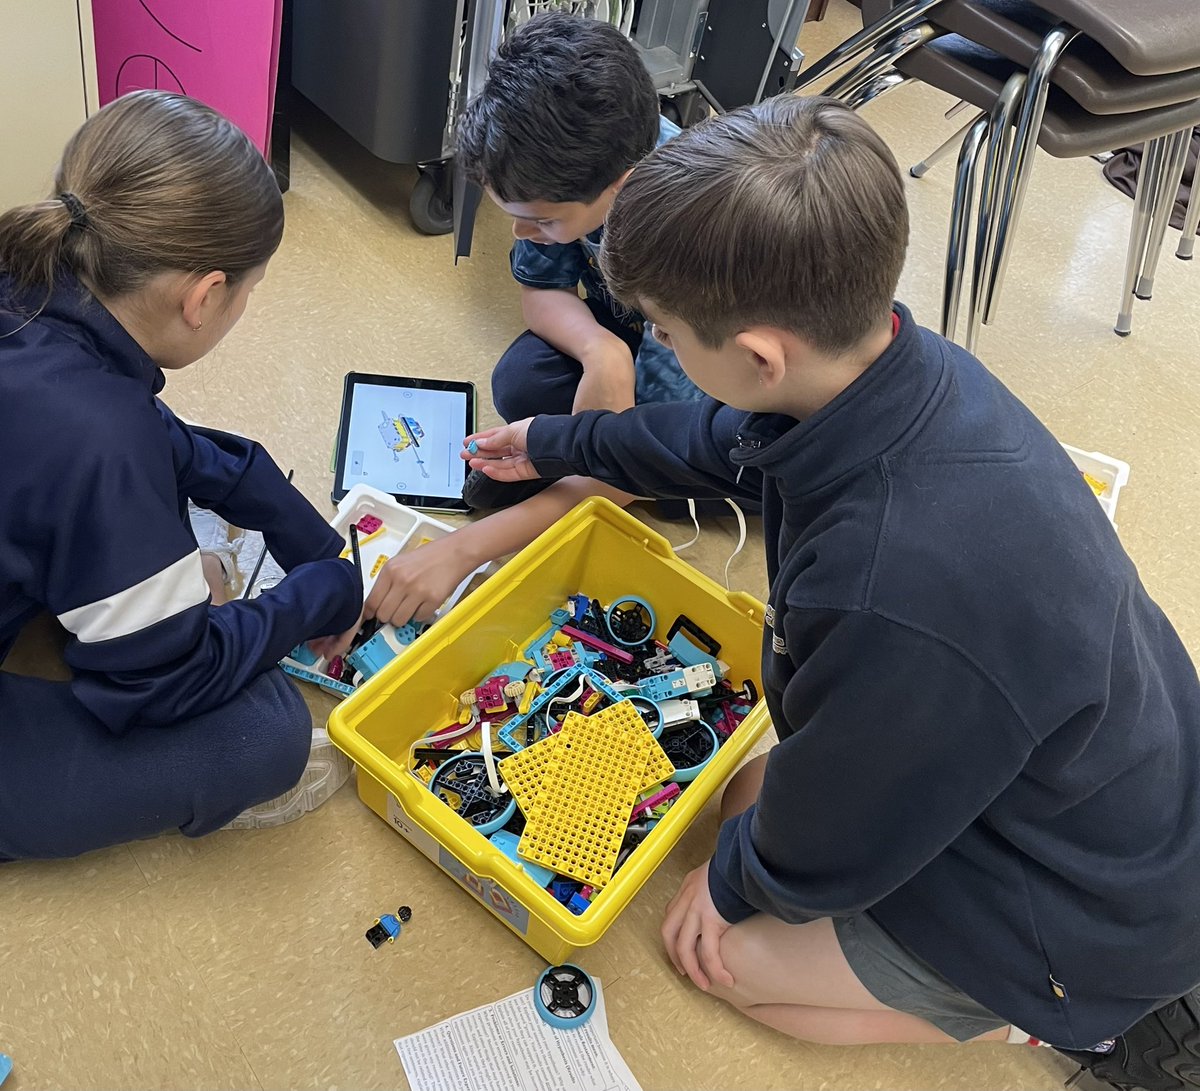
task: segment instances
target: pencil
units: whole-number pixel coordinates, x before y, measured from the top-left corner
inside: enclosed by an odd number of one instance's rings
[[[356,524],[351,523],[349,530],[349,536],[353,562],[356,568],[361,571],[362,566],[358,536],[358,529]]]

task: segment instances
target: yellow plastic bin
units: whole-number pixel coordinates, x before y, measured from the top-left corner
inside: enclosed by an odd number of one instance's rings
[[[676,557],[664,538],[611,503],[597,497],[585,502],[530,545],[332,712],[328,726],[329,737],[359,766],[358,789],[361,799],[549,962],[560,963],[601,938],[707,802],[770,725],[764,703],[759,703],[581,917],[573,914],[465,821],[440,802],[406,767],[406,754],[417,739],[456,720],[459,694],[504,661],[520,658],[520,650],[546,629],[549,613],[578,591],[607,602],[634,593],[649,599],[657,612],[660,639],[677,614],[683,613],[722,643],[721,658],[730,665],[734,685],[751,678],[759,690],[763,605],[745,592],[729,592]]]

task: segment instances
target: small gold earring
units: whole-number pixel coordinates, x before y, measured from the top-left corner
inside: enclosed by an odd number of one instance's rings
[[[198,332],[202,327],[203,323],[201,322],[196,325],[192,327],[193,332]]]

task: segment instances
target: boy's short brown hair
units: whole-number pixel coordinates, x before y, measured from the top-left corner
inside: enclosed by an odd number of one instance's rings
[[[869,125],[844,104],[824,97],[779,96],[700,124],[652,152],[628,177],[607,219],[601,263],[611,290],[631,307],[648,304],[686,322],[704,344],[715,348],[749,325],[770,325],[793,332],[824,353],[837,354],[851,349],[888,316],[904,259],[909,231],[903,183],[893,154]]]

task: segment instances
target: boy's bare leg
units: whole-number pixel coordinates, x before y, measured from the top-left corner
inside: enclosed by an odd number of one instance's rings
[[[920,1017],[891,1009],[876,999],[858,980],[842,952],[830,919],[794,926],[759,913],[727,931],[721,941],[721,957],[737,984],[728,989],[714,983],[708,991],[728,1002],[753,1019],[789,1035],[811,1042],[840,1045],[882,1043],[949,1043],[955,1040]],[[729,782],[721,801],[721,821],[740,813],[757,800],[762,783],[768,755],[761,755],[746,763]],[[974,1039],[978,1041],[1004,1041],[1008,1027]]]
[[[757,1021],[803,1040],[824,1044],[917,1043],[949,1043],[955,1040],[922,1018],[889,1008],[874,997],[858,980],[842,952],[829,918],[801,925],[790,925],[762,913],[732,927],[721,939],[721,957],[737,983],[729,990],[714,983],[709,990]],[[980,1036],[976,1041],[1004,1041],[1008,1027]]]
[[[768,755],[763,754],[750,760],[738,770],[730,780],[722,796],[720,808],[720,817],[722,822],[744,811],[757,800],[762,784]]]

